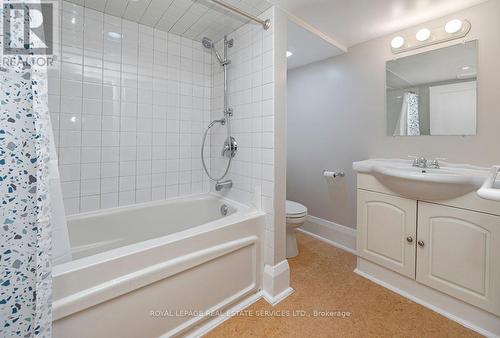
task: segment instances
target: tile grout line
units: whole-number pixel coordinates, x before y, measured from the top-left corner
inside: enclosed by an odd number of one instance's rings
[[[137,41],[136,45],[137,49],[136,58],[136,63],[135,72],[136,70],[135,79],[135,84],[136,86],[135,91],[137,95],[135,105],[136,110],[135,117],[135,154],[136,160],[135,167],[136,165],[135,172],[135,199],[134,203],[137,204],[138,198],[139,169],[140,165],[139,156],[139,145],[138,147],[139,141],[138,124],[139,116],[138,94],[139,76],[139,60],[140,38],[140,25],[141,24],[137,23]],[[122,88],[121,92],[122,96],[124,92]]]
[[[103,177],[102,173],[103,165],[103,128],[104,106],[104,35],[105,15],[103,12],[102,19],[102,27],[103,27],[101,35],[102,40],[101,49],[101,78],[100,82],[101,88],[101,97],[100,132],[100,147],[99,154],[100,152],[99,161],[100,176],[99,179],[99,209],[103,209],[103,194],[102,187]],[[107,0],[106,1],[105,7],[107,4]]]
[[[83,171],[82,155],[83,143],[83,99],[84,77],[85,51],[85,36],[86,26],[85,22],[86,18],[86,13],[85,8],[81,5],[82,11],[82,36],[81,63],[80,68],[81,66],[81,81],[80,79],[81,86],[80,111],[80,144],[79,148],[80,156],[79,162],[80,164],[79,197],[79,213],[81,213],[83,205],[82,201],[83,199],[82,193],[83,179],[82,175]]]
[[[121,177],[121,131],[122,109],[122,103],[121,96],[123,76],[123,68],[122,64],[123,52],[123,20],[124,19],[120,18],[120,46],[119,67],[120,71],[118,87],[120,92],[119,109],[117,128],[118,129],[117,133],[118,137],[118,198],[117,205],[119,206],[121,205],[120,201],[122,196],[121,185],[122,178]],[[114,111],[113,114],[114,117]]]

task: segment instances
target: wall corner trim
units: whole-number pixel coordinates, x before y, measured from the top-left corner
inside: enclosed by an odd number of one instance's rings
[[[263,282],[263,298],[269,303],[274,306],[289,296],[294,290],[290,286],[290,271],[288,262],[286,259],[273,266],[269,265],[265,265],[264,269]]]
[[[293,14],[282,6],[278,5],[274,0],[268,0],[274,7],[278,8],[286,14],[288,19],[296,24],[330,44],[346,53],[348,52],[348,47],[341,43],[333,37],[323,32],[309,23],[309,22]]]
[[[296,229],[305,234],[313,237],[347,252],[357,255],[356,244],[356,229],[355,229],[342,225],[317,217],[309,215],[307,218],[308,222],[303,227]]]

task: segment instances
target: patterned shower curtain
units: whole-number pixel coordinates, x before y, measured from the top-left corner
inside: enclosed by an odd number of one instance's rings
[[[403,102],[399,118],[393,135],[396,136],[416,136],[420,135],[419,109],[418,98],[418,94],[410,92],[406,92],[403,97]]]
[[[0,70],[1,89],[0,96],[0,263],[0,337],[51,337],[51,291],[52,287],[51,264],[51,214],[49,192],[49,143],[50,127],[47,91],[47,73],[45,67],[30,66],[19,61],[16,65],[2,66]]]

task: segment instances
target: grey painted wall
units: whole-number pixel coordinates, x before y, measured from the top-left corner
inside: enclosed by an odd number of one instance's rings
[[[450,17],[466,18],[473,24],[467,40],[479,39],[478,106],[478,135],[473,137],[428,136],[414,137],[386,137],[385,86],[385,62],[393,57],[389,46],[393,35],[369,41],[353,47],[346,54],[290,71],[288,75],[288,131],[287,198],[302,203],[308,207],[309,214],[355,228],[356,218],[355,174],[352,170],[352,161],[381,157],[395,157],[404,158],[408,155],[422,155],[430,157],[446,157],[450,161],[485,165],[500,164],[500,105],[498,98],[500,91],[500,21],[498,17],[500,10],[500,0],[491,0],[478,6],[470,8]],[[328,185],[322,174],[323,169],[345,170],[346,177]]]

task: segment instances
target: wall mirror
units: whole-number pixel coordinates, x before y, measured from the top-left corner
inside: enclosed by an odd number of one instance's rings
[[[393,60],[386,62],[386,103],[388,136],[451,135],[476,135],[477,129],[477,40],[472,41]]]

